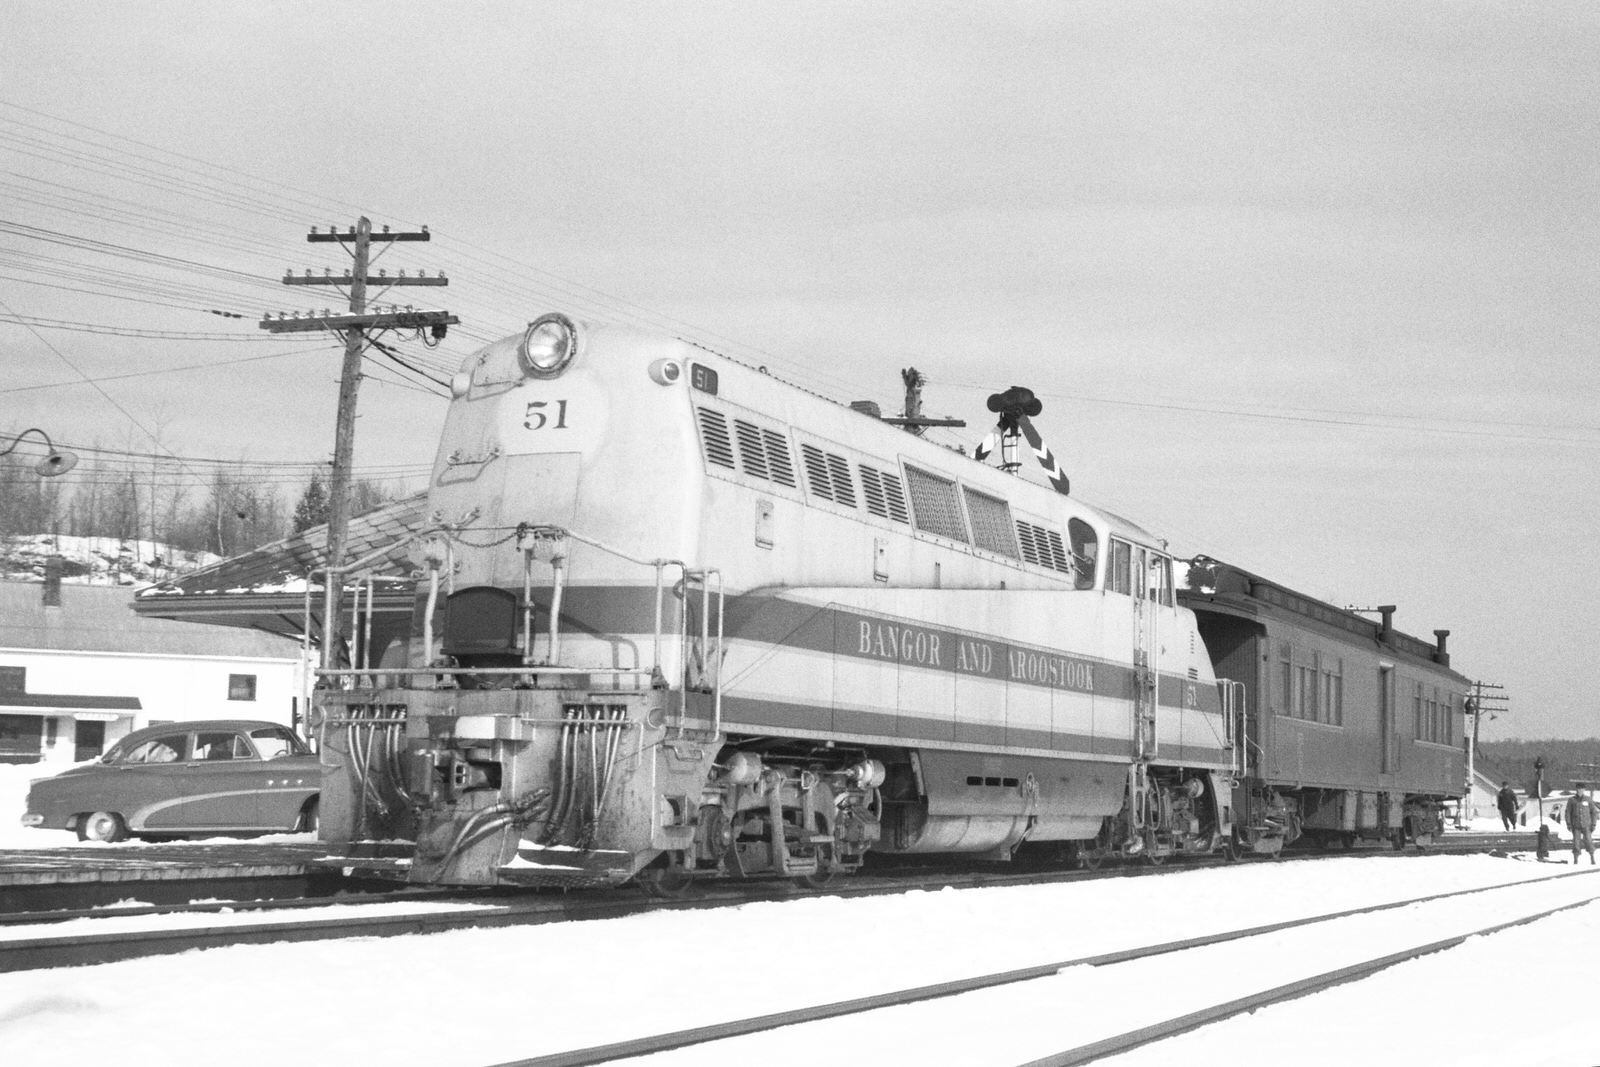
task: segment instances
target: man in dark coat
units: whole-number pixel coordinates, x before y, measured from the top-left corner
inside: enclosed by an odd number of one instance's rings
[[[1497,806],[1503,822],[1505,830],[1510,831],[1515,829],[1518,803],[1515,792],[1510,786],[1508,781],[1503,781],[1502,786],[1497,795]]]
[[[1575,795],[1568,801],[1565,812],[1567,827],[1573,838],[1573,864],[1577,864],[1580,848],[1587,851],[1592,866],[1595,862],[1594,847],[1592,836],[1596,820],[1596,810],[1586,788],[1579,788]]]

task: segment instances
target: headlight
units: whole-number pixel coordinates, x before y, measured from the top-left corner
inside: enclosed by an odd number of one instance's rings
[[[576,354],[578,341],[576,325],[564,315],[550,313],[530,323],[519,348],[519,357],[526,373],[535,377],[552,377],[560,373]]]

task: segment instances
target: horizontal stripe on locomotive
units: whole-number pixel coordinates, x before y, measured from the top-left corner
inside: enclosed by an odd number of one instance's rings
[[[743,596],[729,601],[725,637],[765,646],[789,647],[853,658],[897,663],[901,666],[984,677],[1006,682],[1134,700],[1137,676],[1131,664],[1001,640],[945,626],[931,626],[885,616],[875,616],[844,607],[811,605],[769,596]],[[1221,697],[1215,686],[1175,675],[1161,674],[1158,702],[1169,707],[1183,706],[1210,713],[1221,713]]]
[[[724,639],[759,645],[789,647],[1024,684],[1133,700],[1136,674],[1131,664],[997,639],[947,626],[935,626],[828,605],[814,605],[765,594],[744,594],[727,598]],[[563,590],[561,631],[601,637],[627,637],[647,645],[655,626],[655,586],[638,585],[572,585]],[[1220,714],[1222,701],[1216,687],[1175,674],[1161,674],[1157,701],[1162,705]],[[548,627],[548,601],[540,603],[541,590],[535,589],[535,627]],[[678,600],[669,593],[663,600],[663,614],[668,626],[676,625]],[[690,600],[690,633],[699,631],[698,602]],[[709,630],[715,634],[717,620],[713,617]]]
[[[895,743],[952,749],[976,746],[983,750],[1026,750],[1035,753],[1109,757],[1130,761],[1135,757],[1133,740],[1126,736],[1097,736],[923,716],[845,707],[830,708],[758,698],[724,697],[722,715],[724,733],[781,731],[784,736],[815,737],[854,743]],[[1162,742],[1155,762],[1225,768],[1232,766],[1231,754],[1218,748]],[[689,715],[709,721],[711,705],[709,695],[690,694]]]

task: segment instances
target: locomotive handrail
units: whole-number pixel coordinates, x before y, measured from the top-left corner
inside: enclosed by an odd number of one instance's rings
[[[531,673],[569,675],[652,675],[652,668],[634,666],[630,668],[535,665],[531,670],[529,666],[509,667],[440,666],[416,668],[320,668],[315,671],[317,676],[338,677],[378,674],[400,676],[414,676],[452,674],[491,675],[500,676],[514,675],[523,676]]]

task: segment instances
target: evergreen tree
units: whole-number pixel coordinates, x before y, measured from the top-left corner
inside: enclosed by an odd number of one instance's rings
[[[326,524],[329,519],[329,500],[320,475],[320,471],[313,471],[310,482],[295,509],[292,525],[292,533],[299,534],[315,526]]]

